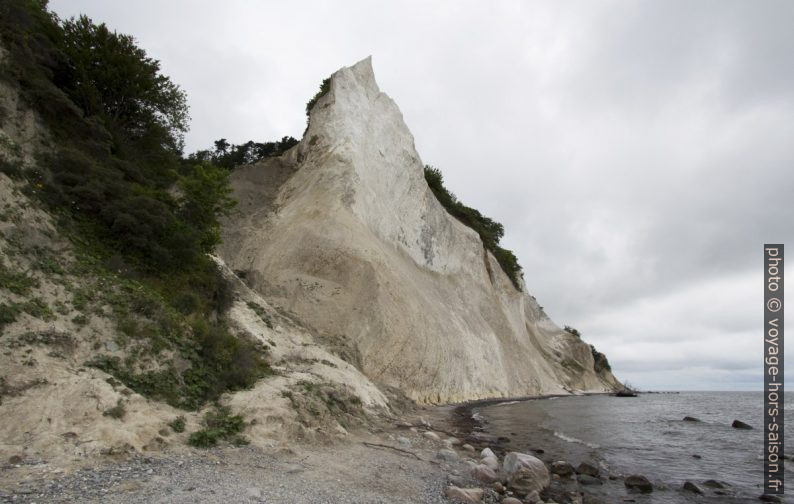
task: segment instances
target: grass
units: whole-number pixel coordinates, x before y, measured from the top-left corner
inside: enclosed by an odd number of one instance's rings
[[[198,448],[209,448],[217,445],[219,441],[226,441],[236,446],[248,444],[248,440],[241,435],[241,433],[247,425],[244,419],[241,415],[232,415],[229,407],[216,405],[214,409],[206,413],[203,420],[204,428],[191,434],[188,439],[188,444]]]
[[[18,272],[13,272],[8,269],[4,265],[0,264],[0,287],[8,290],[17,295],[23,296],[28,294],[31,289],[39,286],[39,281],[36,279],[31,277],[24,273]]]
[[[41,319],[45,321],[52,321],[55,317],[48,305],[39,299],[34,299],[25,302],[5,304],[5,303],[0,304],[0,329],[9,324],[15,322],[18,316],[23,313],[27,313],[33,317]]]

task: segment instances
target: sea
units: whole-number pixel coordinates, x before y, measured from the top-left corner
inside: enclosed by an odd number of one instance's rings
[[[546,460],[566,460],[576,467],[581,462],[598,463],[604,476],[639,474],[646,476],[655,486],[654,492],[644,495],[628,492],[620,479],[603,478],[606,484],[587,489],[607,502],[665,503],[757,503],[763,487],[763,396],[761,392],[682,392],[672,393],[649,393],[630,398],[605,395],[573,396],[502,402],[475,407],[470,411],[486,433],[509,438],[508,449],[536,454]],[[706,494],[697,496],[682,489],[683,482],[688,481],[701,485],[706,480],[725,482],[727,495],[719,495],[705,486]],[[794,462],[785,461],[785,473],[794,495]],[[794,424],[794,396],[786,393],[786,413]],[[754,430],[738,430],[730,425],[737,419],[751,425]],[[792,429],[785,425],[786,438],[794,455],[794,438],[790,437]],[[697,417],[701,422],[682,421],[685,416]],[[794,502],[790,495],[783,497],[785,503]]]

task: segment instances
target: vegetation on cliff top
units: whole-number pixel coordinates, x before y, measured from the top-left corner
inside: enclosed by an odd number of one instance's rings
[[[136,391],[181,407],[194,408],[228,390],[249,386],[269,371],[259,348],[230,334],[221,316],[231,302],[229,289],[209,254],[220,241],[220,218],[234,207],[228,179],[229,170],[213,161],[227,162],[227,158],[183,156],[183,138],[189,119],[185,92],[160,71],[160,64],[136,44],[133,37],[115,32],[83,16],[62,21],[48,9],[45,0],[8,0],[0,3],[0,36],[4,53],[0,79],[20,90],[22,101],[42,119],[51,140],[31,168],[3,161],[0,170],[24,183],[26,194],[39,200],[57,219],[62,233],[73,240],[85,286],[74,293],[74,306],[88,313],[110,304],[121,337],[147,341],[139,345],[160,367],[145,369],[132,353],[124,360],[98,354],[92,364],[107,371]],[[263,145],[256,154],[243,149],[245,157],[280,148],[278,141],[275,146]],[[13,277],[8,281],[24,290],[24,279]],[[13,319],[14,313],[6,313],[3,322]],[[21,305],[13,309],[28,311],[31,307]],[[183,360],[174,366],[174,353]],[[0,110],[0,118],[10,112]]]
[[[503,225],[483,215],[477,210],[463,204],[443,185],[443,175],[439,169],[426,165],[424,169],[425,178],[427,182],[437,199],[452,216],[478,233],[485,248],[492,253],[517,290],[521,290],[519,279],[521,275],[521,267],[512,251],[500,247],[499,243],[504,234],[504,229]]]

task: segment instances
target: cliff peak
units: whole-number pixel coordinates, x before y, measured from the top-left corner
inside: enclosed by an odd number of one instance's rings
[[[608,370],[596,370],[590,346],[552,323],[531,296],[516,289],[476,232],[448,213],[427,185],[422,162],[398,106],[377,86],[370,57],[334,73],[311,105],[309,125],[296,151],[275,160],[236,169],[232,177],[237,196],[251,202],[226,227],[222,257],[234,270],[244,270],[253,287],[271,303],[291,311],[357,365],[370,378],[399,388],[420,402],[445,402],[572,391],[602,391],[614,388],[618,383]],[[256,188],[273,187],[272,173],[283,173],[271,204],[256,196]]]

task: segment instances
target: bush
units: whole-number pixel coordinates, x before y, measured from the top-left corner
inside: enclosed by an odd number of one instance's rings
[[[566,325],[564,328],[565,331],[571,334],[576,337],[581,338],[581,333],[576,329],[570,326]]]
[[[331,82],[330,77],[323,80],[321,84],[318,92],[307,102],[305,110],[306,112],[306,116],[309,117],[312,109],[319,100],[321,98],[330,91],[330,86]]]
[[[512,251],[500,247],[499,243],[504,234],[503,225],[483,215],[477,210],[467,206],[458,200],[456,196],[444,187],[442,173],[436,168],[426,165],[424,169],[425,179],[436,198],[447,211],[451,215],[478,233],[485,248],[492,253],[517,290],[521,290],[519,279],[521,275],[521,267]]]
[[[248,441],[240,434],[246,426],[246,423],[241,415],[232,415],[229,407],[219,405],[205,414],[203,422],[205,428],[191,434],[188,439],[188,444],[195,447],[202,448],[208,448],[214,446],[221,440],[225,440],[235,445],[241,445],[248,444]]]
[[[170,422],[168,424],[171,429],[176,433],[180,433],[184,432],[186,425],[186,421],[185,417],[180,415]]]

